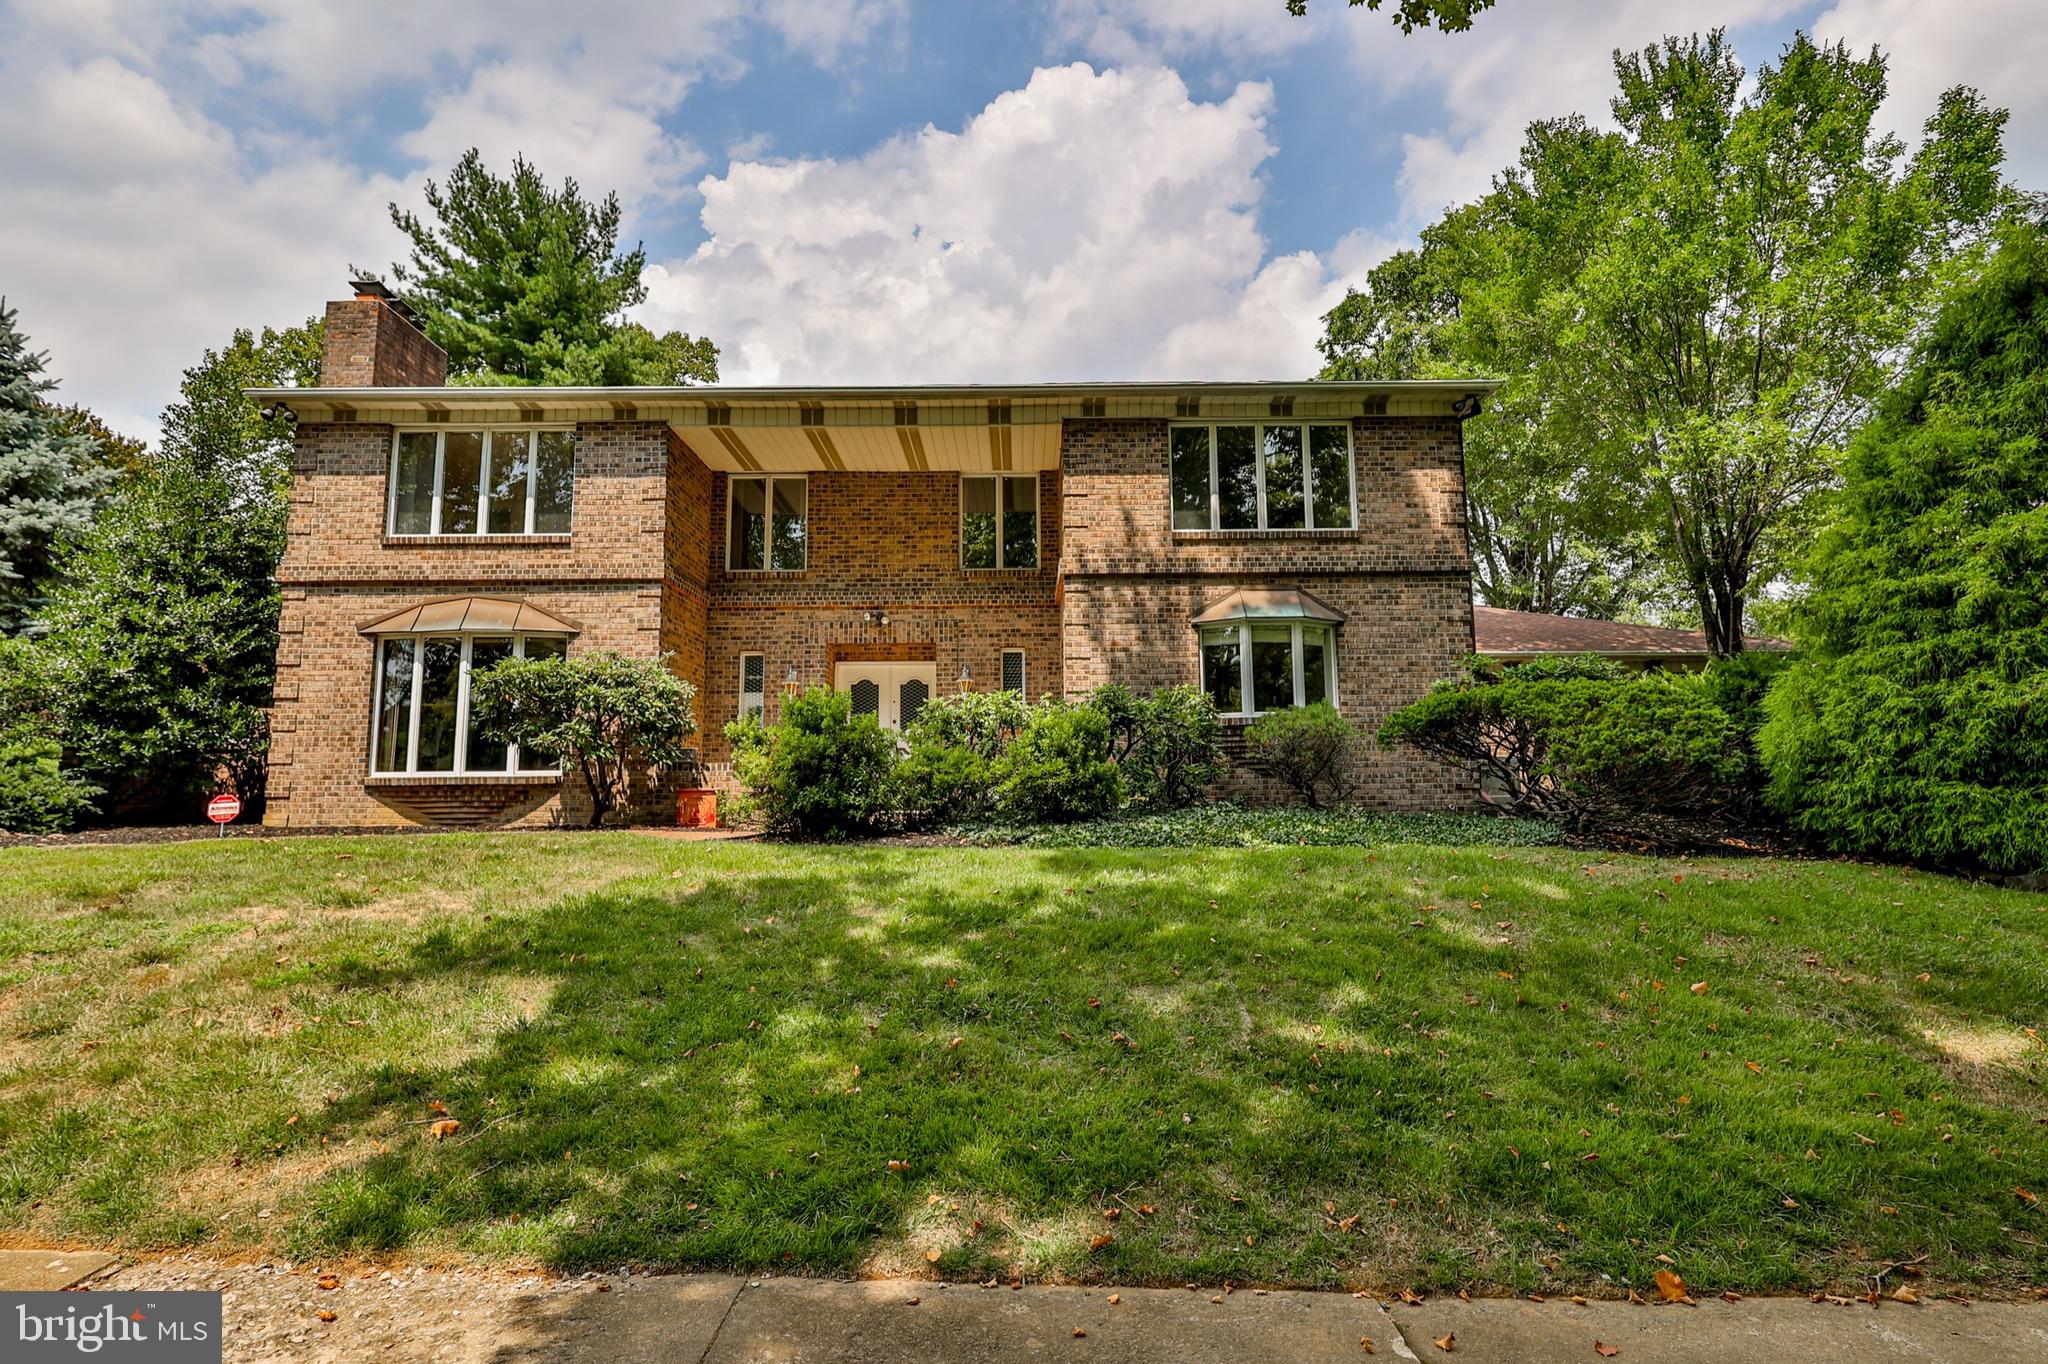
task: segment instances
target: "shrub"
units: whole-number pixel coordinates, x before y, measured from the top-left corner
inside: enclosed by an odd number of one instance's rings
[[[811,835],[837,835],[871,829],[890,813],[894,791],[892,771],[896,761],[896,741],[871,715],[853,716],[848,694],[816,685],[783,701],[778,723],[748,732],[742,729],[735,741],[735,769],[763,822],[773,831]]]
[[[1901,380],[1853,442],[1844,465],[1838,524],[1821,540],[1807,573],[1812,589],[1794,620],[1807,654],[1771,690],[1759,739],[1773,807],[1830,847],[2020,874],[2048,865],[2048,520],[2048,229],[2032,224],[2004,229],[1991,262],[1944,305]]]
[[[1343,800],[1352,787],[1344,765],[1359,734],[1328,702],[1274,712],[1252,723],[1244,732],[1248,755],[1255,766],[1284,783],[1314,809]]]
[[[1661,840],[1685,835],[1686,827],[1718,815],[1739,797],[1746,760],[1739,730],[1696,680],[1661,674],[1627,675],[1627,680],[1547,675],[1518,667],[1492,677],[1450,679],[1387,718],[1377,737],[1383,748],[1406,744],[1479,775],[1484,798],[1516,815],[1551,819],[1574,829],[1633,833]]]
[[[1117,764],[1111,756],[1109,722],[1103,711],[1095,707],[1049,700],[1034,708],[1029,722],[993,765],[997,807],[1008,817],[1048,823],[1090,818],[1117,808],[1123,800],[1123,784]]]
[[[1213,700],[1199,688],[1185,685],[1161,687],[1149,697],[1140,697],[1121,684],[1108,684],[1095,690],[1088,704],[1103,712],[1109,731],[1112,757],[1118,764],[1131,796],[1157,808],[1176,808],[1193,802],[1222,772],[1217,715]]]
[[[994,806],[994,764],[1015,734],[1028,723],[1032,710],[1015,691],[987,693],[965,692],[929,701],[903,735],[909,751],[895,769],[896,804],[913,822],[931,818],[973,819],[985,816]]]
[[[0,831],[42,833],[68,830],[80,815],[91,811],[100,788],[60,768],[61,747],[55,740],[18,735],[0,740]]]
[[[602,650],[568,658],[509,659],[474,674],[470,714],[484,732],[519,745],[523,753],[553,754],[582,772],[592,797],[591,828],[628,799],[635,772],[680,766],[695,757],[684,741],[695,732],[695,687],[672,673],[665,659],[637,659]]]

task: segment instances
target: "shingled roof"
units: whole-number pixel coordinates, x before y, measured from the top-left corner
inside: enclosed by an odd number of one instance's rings
[[[1474,607],[1476,652],[1485,656],[1510,660],[1585,653],[1622,658],[1705,658],[1709,652],[1704,632],[1482,607]],[[1754,650],[1784,650],[1791,647],[1783,641],[1765,637],[1745,637],[1745,647]]]

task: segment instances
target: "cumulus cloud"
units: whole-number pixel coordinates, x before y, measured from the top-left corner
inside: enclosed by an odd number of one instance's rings
[[[649,321],[710,333],[726,348],[725,377],[744,382],[855,382],[1198,377],[1297,377],[1314,371],[1320,314],[1342,297],[1343,275],[1311,252],[1268,260],[1259,224],[1260,166],[1275,151],[1266,131],[1272,88],[1246,82],[1218,102],[1195,101],[1178,74],[1162,68],[1101,71],[1078,64],[1038,70],[1023,88],[1000,95],[955,133],[930,126],[853,158],[740,163],[700,184],[706,240],[692,255],[652,271]]]

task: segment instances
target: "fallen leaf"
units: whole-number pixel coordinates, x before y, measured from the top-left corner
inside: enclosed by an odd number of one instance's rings
[[[906,1305],[915,1306],[920,1304],[921,1298],[917,1296],[912,1296],[906,1300]]]
[[[1603,1358],[1612,1358],[1618,1355],[1618,1348],[1596,1340],[1593,1347],[1596,1354]]]
[[[891,1160],[887,1162],[887,1170],[894,1172],[902,1172],[907,1171],[910,1167],[909,1162],[904,1160]]]
[[[318,1276],[316,1280],[316,1287],[322,1290],[329,1291],[337,1289],[341,1286],[341,1279],[337,1274],[325,1273]]]
[[[1421,1305],[1424,1300],[1423,1296],[1404,1288],[1399,1293],[1400,1298],[1404,1304],[1412,1306]]]
[[[1724,1291],[1720,1296],[1723,1300],[1732,1304],[1742,1302],[1742,1296],[1738,1293],[1732,1291]]]
[[[337,1314],[330,1310],[323,1310],[315,1314],[317,1319],[325,1323],[329,1323],[334,1322],[337,1318]]]
[[[1453,1332],[1433,1341],[1437,1348],[1447,1353],[1452,1352],[1455,1347],[1455,1333]]]
[[[1106,1301],[1112,1306],[1117,1305],[1121,1302],[1120,1294],[1111,1293]]]
[[[459,1131],[462,1125],[460,1121],[452,1118],[437,1121],[431,1125],[430,1131],[436,1141],[441,1141]]]
[[[1149,1204],[1139,1204],[1136,1210],[1142,1215],[1149,1216],[1154,1214],[1155,1210],[1154,1206]]]
[[[431,1112],[444,1116],[448,1114],[449,1110],[443,1102],[438,1100],[431,1100],[428,1105]]]
[[[1587,1305],[1587,1299],[1579,1295],[1574,1295],[1569,1299],[1573,1305],[1582,1306]]]
[[[1654,1280],[1661,1298],[1666,1301],[1693,1305],[1693,1299],[1689,1296],[1683,1279],[1671,1270],[1660,1270],[1655,1273]]]
[[[2015,1186],[2014,1193],[2023,1202],[2031,1205],[2038,1204],[2038,1196],[2022,1187]]]
[[[1104,1210],[1103,1215],[1105,1219],[1114,1221],[1120,1217],[1120,1209],[1112,1207]]]
[[[1071,1333],[1074,1338],[1085,1338],[1087,1334],[1085,1328],[1075,1327]]]
[[[1707,993],[1709,988],[1708,983],[1704,981],[1693,983],[1689,988],[1691,993],[1698,995],[1703,995]]]
[[[1090,1252],[1098,1251],[1113,1243],[1115,1236],[1108,1234],[1100,1234],[1090,1240]]]
[[[942,1252],[936,1248],[925,1252],[925,1258],[928,1263],[936,1263],[941,1259]]]
[[[1369,1354],[1377,1354],[1374,1345],[1370,1337],[1361,1336],[1360,1341],[1360,1345],[1364,1353]]]
[[[1920,1300],[1916,1291],[1907,1285],[1900,1285],[1890,1296],[1895,1301],[1908,1304],[1918,1304]]]

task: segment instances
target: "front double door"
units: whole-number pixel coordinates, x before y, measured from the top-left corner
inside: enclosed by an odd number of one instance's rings
[[[836,668],[836,687],[850,696],[854,715],[874,715],[885,728],[899,729],[912,722],[936,691],[936,664],[932,662],[876,662],[840,661]]]

